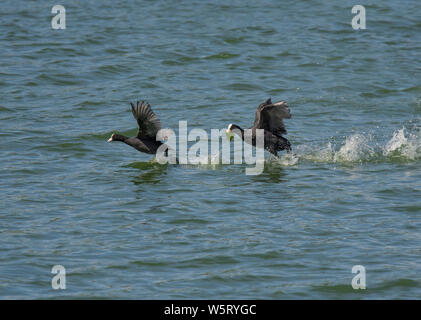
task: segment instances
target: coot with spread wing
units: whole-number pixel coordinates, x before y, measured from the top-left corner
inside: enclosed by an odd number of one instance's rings
[[[136,106],[132,103],[131,104],[132,112],[134,117],[137,121],[139,127],[137,136],[133,137],[127,137],[123,135],[114,133],[108,140],[108,142],[117,141],[123,142],[138,150],[138,151],[150,154],[156,154],[159,147],[164,144],[160,141],[156,141],[156,136],[161,127],[161,123],[159,119],[152,110],[149,103],[141,102],[137,101]],[[168,147],[164,151],[167,156],[168,153]]]
[[[285,101],[283,101],[272,103],[270,98],[259,105],[255,112],[255,119],[254,124],[251,128],[251,144],[256,147],[256,129],[264,129],[264,149],[278,157],[278,151],[286,150],[288,153],[292,150],[290,142],[285,138],[282,135],[287,133],[282,119],[287,119],[291,118],[290,110]],[[230,141],[233,139],[233,132],[239,135],[243,140],[248,141],[244,139],[244,129],[235,124],[230,124],[226,132],[227,136]]]

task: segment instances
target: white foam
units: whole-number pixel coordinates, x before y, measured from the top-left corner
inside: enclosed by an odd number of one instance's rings
[[[371,137],[361,134],[354,134],[346,138],[345,142],[341,148],[335,153],[334,158],[334,162],[356,162],[369,159],[375,154],[375,150],[370,144]]]
[[[404,132],[405,128],[403,128],[399,130],[394,132],[392,139],[388,141],[384,149],[384,155],[388,156],[397,150],[404,146],[408,144],[408,141],[406,137]]]
[[[420,132],[413,133],[409,133],[403,128],[394,132],[392,138],[383,142],[377,137],[375,140],[372,134],[366,134],[358,133],[347,136],[339,147],[334,146],[329,142],[320,147],[311,145],[303,145],[295,149],[295,157],[294,164],[300,160],[304,160],[321,163],[342,163],[346,164],[359,163],[370,161],[387,161],[399,159],[404,161],[406,160],[413,161],[421,158],[421,136]],[[286,165],[290,165],[287,161]]]
[[[299,156],[296,155],[298,154],[292,153],[288,153],[286,154],[278,159],[277,159],[280,164],[284,166],[292,166],[296,164],[297,164],[298,160],[299,160]]]
[[[405,128],[403,128],[394,132],[393,136],[390,141],[389,140],[384,149],[384,155],[394,157],[400,157],[405,158],[411,160],[416,160],[421,158],[421,135],[416,133],[408,133]]]

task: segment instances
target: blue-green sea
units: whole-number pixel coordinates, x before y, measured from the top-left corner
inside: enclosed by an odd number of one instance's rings
[[[0,11],[0,299],[421,299],[421,2],[413,0],[391,1],[250,1],[157,0],[149,1],[45,1],[1,0]],[[266,155],[264,172],[259,175],[245,175],[246,164],[194,165],[160,165],[152,155],[144,154],[122,143],[106,143],[113,131],[136,136],[137,127],[128,102],[147,99],[165,127],[178,131],[179,120],[188,121],[188,129],[224,129],[232,122],[246,128],[253,124],[255,107],[271,96],[273,101],[286,100],[293,116],[285,121],[294,154],[281,153],[280,160]],[[366,29],[352,29],[352,6],[362,3],[366,10]],[[66,289],[52,289],[52,267],[60,264],[66,269]],[[66,29],[52,29],[53,5],[65,6]],[[352,289],[353,269],[356,264],[365,267],[366,289]]]

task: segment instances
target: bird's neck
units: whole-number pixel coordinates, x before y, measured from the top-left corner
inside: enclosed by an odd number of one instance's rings
[[[231,127],[231,131],[238,134],[243,138],[244,138],[244,129],[237,125],[233,124]]]

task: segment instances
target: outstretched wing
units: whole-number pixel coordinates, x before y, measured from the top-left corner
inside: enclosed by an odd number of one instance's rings
[[[291,118],[290,110],[285,101],[282,101],[274,103],[271,102],[271,99],[269,99],[263,103],[256,109],[255,118],[255,122],[254,126],[259,129],[264,129],[269,131],[278,136],[288,133],[284,126],[283,119],[287,119]]]
[[[132,112],[134,117],[137,121],[139,128],[137,136],[138,138],[149,139],[155,140],[157,132],[161,129],[161,123],[159,119],[152,110],[149,103],[144,103],[143,100],[140,104],[138,100],[135,107],[134,103],[130,103],[132,108]]]

